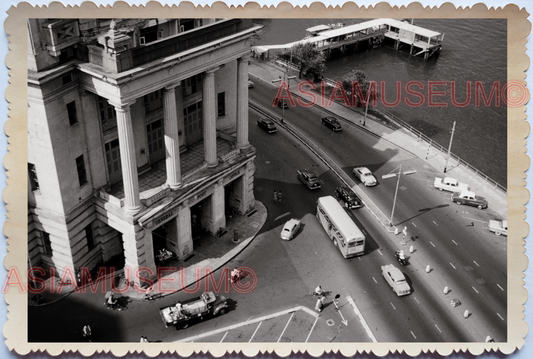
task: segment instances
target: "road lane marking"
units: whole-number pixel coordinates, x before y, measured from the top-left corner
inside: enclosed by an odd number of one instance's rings
[[[473,290],[478,294],[479,294],[478,290],[474,287],[472,285]]]
[[[252,342],[253,339],[262,323],[261,321],[256,328],[249,341],[249,343]]]
[[[429,243],[434,247],[436,246],[430,241]]]
[[[412,224],[414,227],[417,227],[415,223],[413,221]]]
[[[283,336],[283,335],[292,319],[294,315],[294,312],[293,312],[287,322],[286,325],[277,341],[279,344],[279,342]]]
[[[277,220],[290,215],[290,212],[287,212],[283,214],[277,217],[276,217],[274,221],[278,221]]]
[[[480,265],[475,261],[472,262],[475,264],[476,264],[476,266],[480,267]]]
[[[452,242],[456,245],[458,245],[456,241],[455,243],[455,240],[452,240]]]
[[[379,249],[377,250],[380,255],[382,256],[383,255]]]
[[[505,290],[498,284],[497,283],[498,288],[503,291]]]
[[[419,305],[420,303],[416,297],[414,297],[414,299]]]
[[[506,320],[498,313],[496,313],[501,320]]]
[[[442,332],[436,323],[435,326],[440,333],[442,333]]]
[[[450,265],[455,269],[457,268],[450,262]]]
[[[394,310],[396,310],[396,309],[392,302],[390,302],[390,303]]]
[[[228,333],[229,332],[226,332],[220,342],[221,344],[223,342]]]
[[[438,225],[434,220],[433,222],[437,227]]]
[[[377,343],[377,340],[374,335],[370,329],[370,328],[357,307],[353,299],[350,295],[346,295],[348,296],[346,297],[348,301],[352,306],[356,315],[359,319],[368,336],[369,336],[372,341],[372,342]]]
[[[413,332],[411,330],[410,332],[415,339],[417,339],[417,338]]]
[[[318,318],[317,316],[310,331],[305,341],[305,343],[307,343],[311,335],[318,320]]]
[[[372,276],[373,281],[377,284],[377,282],[375,278],[373,277]]]

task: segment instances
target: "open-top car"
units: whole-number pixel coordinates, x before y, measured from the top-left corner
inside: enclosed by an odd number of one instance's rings
[[[346,208],[353,209],[361,207],[363,205],[361,200],[353,190],[346,186],[342,186],[344,187],[337,187],[335,191],[335,196],[343,201]]]
[[[306,169],[302,170],[297,170],[298,174],[298,179],[310,189],[317,189],[321,188],[321,183],[318,179],[316,175],[312,172]]]
[[[392,288],[392,289],[398,296],[402,296],[407,295],[411,293],[411,289],[405,278],[404,274],[397,268],[391,264],[381,266],[381,273],[387,282]]]
[[[301,224],[300,220],[294,219],[294,218],[286,222],[281,232],[281,238],[284,240],[291,240],[296,235],[300,228]]]
[[[335,132],[340,131],[342,130],[342,126],[340,124],[337,119],[331,116],[327,116],[322,118],[322,124],[330,128]]]
[[[374,186],[378,183],[376,179],[368,168],[364,167],[357,167],[353,169],[354,176],[359,179],[365,186]]]
[[[452,202],[462,205],[462,204],[476,207],[480,209],[484,209],[488,207],[488,201],[484,197],[478,196],[472,191],[464,191],[460,192],[454,192],[451,197]]]
[[[277,129],[274,122],[271,120],[264,118],[259,118],[257,121],[258,126],[264,130],[268,133],[273,133],[277,132]]]

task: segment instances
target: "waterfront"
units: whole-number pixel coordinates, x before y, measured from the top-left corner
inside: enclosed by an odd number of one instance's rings
[[[453,121],[457,121],[452,148],[454,153],[505,187],[507,183],[507,117],[505,104],[494,106],[494,99],[489,106],[485,106],[481,100],[481,106],[476,106],[473,97],[470,104],[461,108],[452,104],[451,81],[456,84],[456,102],[465,102],[467,81],[481,83],[488,99],[492,86],[495,82],[502,85],[506,82],[507,60],[506,20],[495,19],[415,19],[415,25],[445,33],[443,48],[439,57],[425,61],[420,58],[410,57],[407,53],[394,51],[391,44],[380,48],[351,54],[328,61],[325,77],[337,80],[353,69],[363,70],[370,79],[385,84],[386,102],[394,102],[396,95],[396,81],[400,82],[402,91],[401,98],[417,101],[417,97],[409,96],[405,91],[405,85],[410,81],[418,81],[426,86],[422,89],[415,87],[415,91],[427,94],[427,85],[429,81],[445,81],[444,85],[436,86],[435,91],[443,91],[446,95],[434,97],[437,101],[447,103],[447,107],[430,107],[427,100],[422,106],[409,106],[403,101],[394,107],[383,107],[382,101],[378,101],[378,109],[383,109],[399,117],[443,146],[448,148]],[[321,24],[343,23],[347,25],[364,21],[360,19],[294,19],[288,20],[277,19],[264,21],[265,27],[257,44],[281,44],[302,39],[305,35],[305,28]]]

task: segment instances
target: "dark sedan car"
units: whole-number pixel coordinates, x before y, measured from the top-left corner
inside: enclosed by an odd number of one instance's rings
[[[302,170],[297,170],[298,174],[298,179],[310,189],[317,189],[321,188],[321,183],[318,179],[314,173],[306,169]]]
[[[282,100],[278,100],[277,105],[279,107],[283,109],[288,109],[289,107],[288,103],[286,102],[288,101]]]
[[[480,209],[484,209],[488,207],[488,201],[484,197],[478,196],[472,191],[463,191],[461,192],[456,192],[452,194],[451,198],[452,202],[454,202],[461,205],[461,204],[468,205],[476,207]]]
[[[322,124],[326,126],[331,128],[334,131],[341,131],[342,127],[338,121],[333,117],[329,116],[321,118]]]
[[[353,209],[358,208],[362,206],[362,202],[360,198],[348,187],[342,186],[344,187],[337,187],[335,191],[335,193],[336,197],[344,201],[344,204],[346,208]]]
[[[273,133],[277,132],[277,129],[273,121],[269,120],[270,119],[259,118],[257,121],[259,127],[260,127],[264,130],[269,133]]]

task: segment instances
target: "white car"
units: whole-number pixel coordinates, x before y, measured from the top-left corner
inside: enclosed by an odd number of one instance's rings
[[[398,296],[402,296],[407,295],[411,293],[411,289],[405,278],[404,274],[397,268],[391,264],[381,266],[381,273],[387,282],[392,288],[392,289]]]
[[[378,183],[376,179],[368,168],[364,167],[357,167],[353,169],[354,176],[359,179],[365,186],[374,186]]]
[[[301,225],[301,221],[296,219],[290,219],[284,226],[281,232],[281,238],[284,240],[291,240],[296,234],[299,230]]]
[[[448,177],[442,178],[436,177],[434,183],[434,187],[442,191],[443,190],[454,192],[469,191],[469,187],[468,184],[458,182],[456,179]]]
[[[500,221],[498,220],[489,220],[489,231],[493,232],[497,235],[503,235],[507,236],[508,223],[507,220]]]

